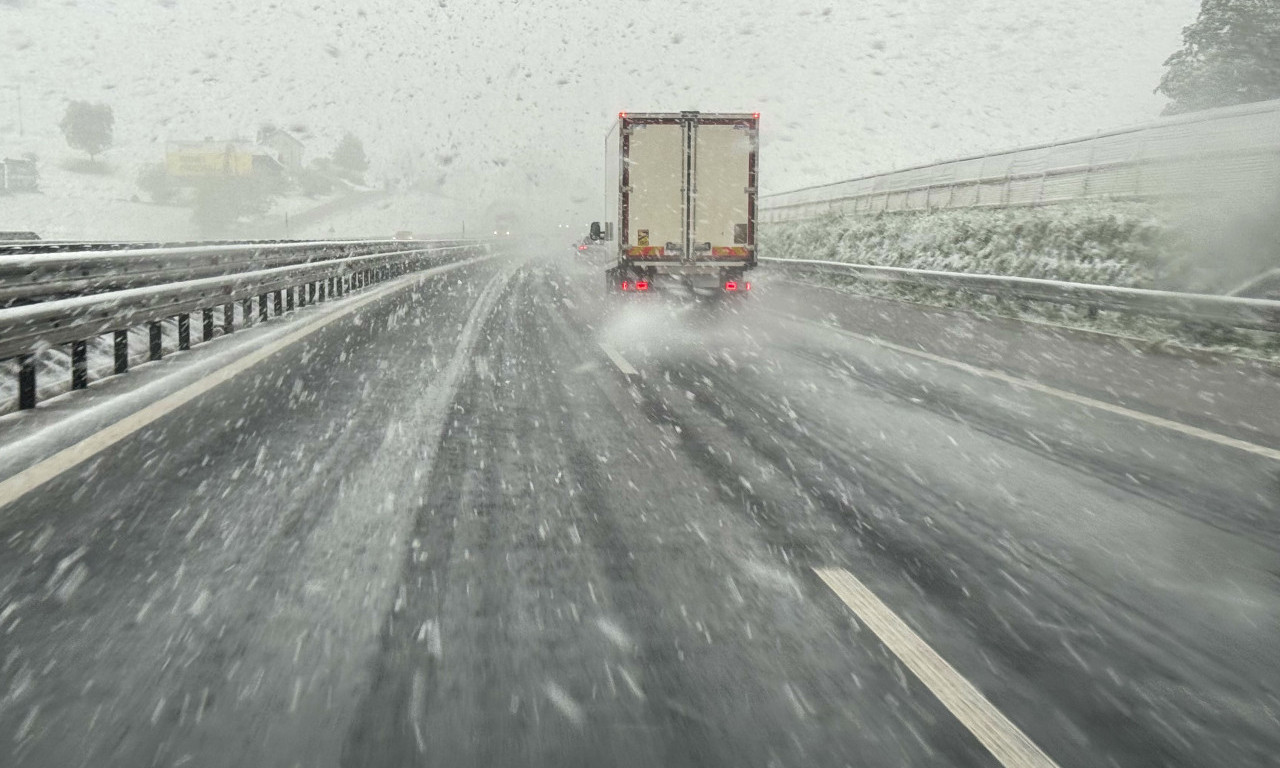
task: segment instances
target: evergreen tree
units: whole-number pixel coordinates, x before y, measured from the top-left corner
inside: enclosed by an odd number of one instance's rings
[[[369,163],[361,142],[354,134],[347,132],[335,149],[332,156],[332,160],[335,167],[357,177],[368,169]]]
[[[1165,62],[1167,69],[1157,90],[1172,99],[1164,114],[1175,114],[1280,98],[1280,0],[1203,0],[1197,21],[1183,30],[1184,46]]]
[[[92,160],[96,160],[97,155],[112,145],[113,139],[114,116],[111,107],[105,104],[93,104],[82,101],[73,101],[68,106],[60,125],[69,146],[87,152]]]

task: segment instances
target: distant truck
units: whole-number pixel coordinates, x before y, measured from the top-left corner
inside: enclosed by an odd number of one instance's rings
[[[759,113],[623,113],[619,115],[617,144],[610,151],[616,152],[617,228],[617,262],[606,271],[606,291],[611,294],[657,290],[685,289],[691,293],[742,294],[751,288],[745,274],[756,266]],[[607,241],[613,238],[613,224],[592,223],[590,239]]]

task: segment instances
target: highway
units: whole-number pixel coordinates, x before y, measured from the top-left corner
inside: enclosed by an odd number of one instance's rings
[[[15,766],[1263,766],[1280,751],[1280,374],[1258,363],[1148,351],[1121,339],[835,293],[761,269],[751,298],[725,306],[644,296],[607,306],[599,266],[553,248],[408,278],[335,303],[311,307],[283,325],[317,324],[268,356],[120,438],[27,491],[0,499],[0,765]],[[0,466],[16,477],[20,427],[34,413],[0,418]],[[50,423],[46,460],[89,434]]]

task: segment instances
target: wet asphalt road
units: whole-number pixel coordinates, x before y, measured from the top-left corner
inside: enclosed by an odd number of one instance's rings
[[[494,262],[427,279],[336,322],[0,511],[0,764],[17,766],[996,765],[995,758],[811,570],[836,566],[851,572],[1061,766],[1271,765],[1280,743],[1280,463],[871,343],[877,338],[1267,446],[1280,448],[1280,378],[1250,365],[1137,353],[1121,343],[958,313],[848,297],[762,275],[755,296],[735,307],[657,299],[605,306],[597,266],[554,257]],[[637,370],[625,377],[601,345]]]

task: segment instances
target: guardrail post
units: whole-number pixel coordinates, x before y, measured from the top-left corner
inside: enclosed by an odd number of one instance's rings
[[[34,355],[27,354],[19,356],[19,408],[25,410],[34,408],[36,404],[36,363]]]
[[[113,335],[114,367],[115,374],[123,374],[127,372],[129,363],[128,329],[115,331]]]
[[[286,288],[286,310],[290,312],[294,310],[295,306],[294,287]]]
[[[326,289],[328,282],[328,278],[320,280],[317,284],[318,301],[323,302],[326,300]]]
[[[177,319],[178,337],[178,350],[183,351],[190,350],[190,314],[179,314]]]
[[[274,293],[274,312],[277,317],[281,316],[284,312],[283,303],[283,290],[276,290]]]
[[[148,323],[149,337],[149,360],[153,361],[160,360],[163,352],[162,347],[162,327],[160,322],[153,321]]]
[[[309,281],[306,285],[307,303],[312,304],[316,303],[317,284]]]
[[[258,296],[259,316],[259,322],[266,322],[269,318],[268,294],[261,294]]]
[[[234,332],[234,302],[230,302],[223,305],[223,331],[224,335],[228,335]]]
[[[245,327],[247,327],[251,324],[253,315],[252,310],[252,298],[241,299],[242,321]]]
[[[202,341],[207,342],[211,341],[213,337],[214,321],[212,308],[206,308],[202,310]]]
[[[88,382],[87,347],[87,341],[72,341],[71,346],[71,390],[86,389]]]

